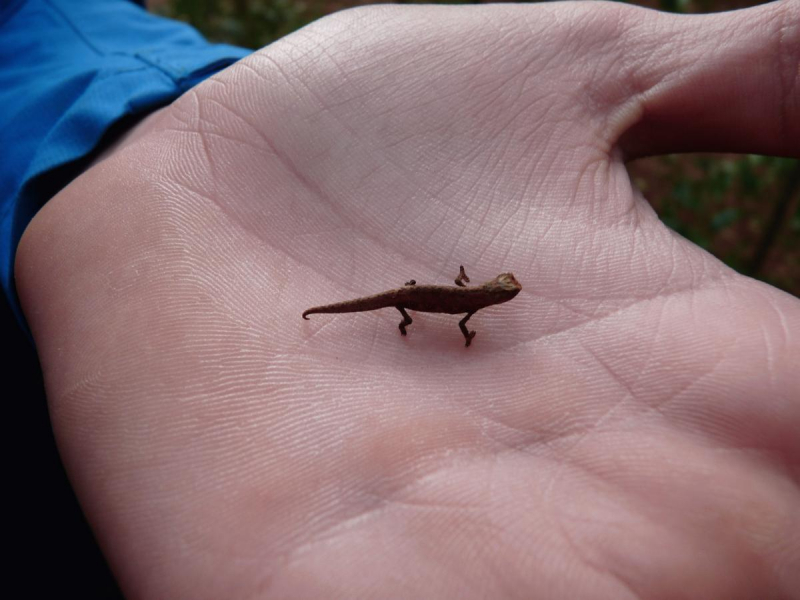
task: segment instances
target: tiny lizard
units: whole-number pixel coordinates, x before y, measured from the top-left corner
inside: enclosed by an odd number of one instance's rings
[[[318,313],[345,313],[370,311],[393,306],[403,315],[403,320],[399,325],[400,333],[406,336],[406,327],[413,322],[406,309],[424,312],[454,314],[466,313],[465,317],[459,322],[459,326],[466,340],[467,347],[477,332],[467,330],[466,323],[475,312],[489,306],[506,302],[514,298],[521,291],[521,286],[512,273],[503,273],[482,285],[473,287],[465,287],[465,283],[470,281],[461,265],[459,274],[455,281],[457,287],[437,285],[417,285],[414,280],[409,281],[402,287],[365,297],[311,308],[303,312],[302,317],[308,319],[307,315]]]

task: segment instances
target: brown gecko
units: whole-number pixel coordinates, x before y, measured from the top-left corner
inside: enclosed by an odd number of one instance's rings
[[[459,322],[459,326],[466,340],[466,346],[470,346],[472,339],[477,332],[467,330],[466,323],[475,312],[489,306],[506,302],[514,298],[521,291],[521,286],[512,273],[502,273],[495,278],[479,286],[466,288],[464,282],[470,281],[461,265],[459,274],[455,281],[457,287],[436,285],[417,285],[414,280],[406,282],[405,286],[370,296],[311,308],[302,313],[302,318],[307,319],[309,314],[322,313],[345,313],[370,311],[388,307],[396,307],[404,318],[399,325],[400,333],[406,336],[406,327],[412,323],[411,317],[407,314],[406,309],[424,312],[454,314],[466,313],[465,317]]]

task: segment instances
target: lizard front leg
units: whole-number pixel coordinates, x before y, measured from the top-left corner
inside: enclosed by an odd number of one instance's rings
[[[402,306],[395,306],[400,312],[403,317],[403,321],[398,325],[402,335],[406,336],[406,326],[410,325],[413,321]]]
[[[469,277],[466,274],[463,265],[460,268],[459,274],[455,280],[455,284],[460,287],[465,287],[465,280],[468,284],[470,281]]]
[[[466,327],[466,323],[470,318],[476,311],[466,313],[466,316],[459,322],[459,326],[466,340],[465,346],[469,347],[473,338],[477,333],[474,331],[468,331]],[[463,272],[463,266],[462,269]]]

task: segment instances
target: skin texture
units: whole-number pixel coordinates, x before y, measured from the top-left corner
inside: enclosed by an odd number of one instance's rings
[[[390,307],[395,307],[404,318],[398,326],[403,336],[407,335],[406,327],[413,322],[406,309],[423,312],[454,314],[466,313],[465,317],[458,323],[466,341],[465,346],[469,347],[476,332],[467,330],[466,323],[475,312],[489,306],[506,302],[514,298],[521,290],[521,286],[512,273],[504,273],[480,286],[466,288],[464,281],[470,281],[461,265],[459,275],[455,280],[456,286],[417,285],[415,280],[406,282],[405,286],[370,296],[311,308],[302,313],[302,319],[308,319],[308,315],[322,313],[327,314],[361,312]]]
[[[800,11],[797,0],[711,16],[671,16],[620,4],[580,3],[462,7],[371,7],[327,17],[221,73],[142,123],[36,215],[19,248],[17,269],[20,296],[40,353],[57,440],[76,492],[119,581],[129,598],[800,598],[800,307],[797,299],[736,273],[665,227],[627,177],[625,159],[673,150],[732,150],[800,156]],[[526,283],[511,309],[483,312],[481,343],[465,355],[447,316],[423,318],[403,343],[385,333],[396,317],[384,310],[307,324],[296,316],[303,307],[394,286],[400,272],[434,282],[447,276],[456,257],[481,281],[503,268]]]

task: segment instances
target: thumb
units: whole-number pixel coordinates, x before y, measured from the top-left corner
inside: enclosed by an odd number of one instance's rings
[[[800,0],[784,0],[755,8],[711,15],[688,16],[649,12],[647,18],[631,10],[631,24],[626,30],[626,59],[636,90],[633,109],[622,120],[621,146],[628,158],[673,152],[696,151],[745,152],[800,157]]]

